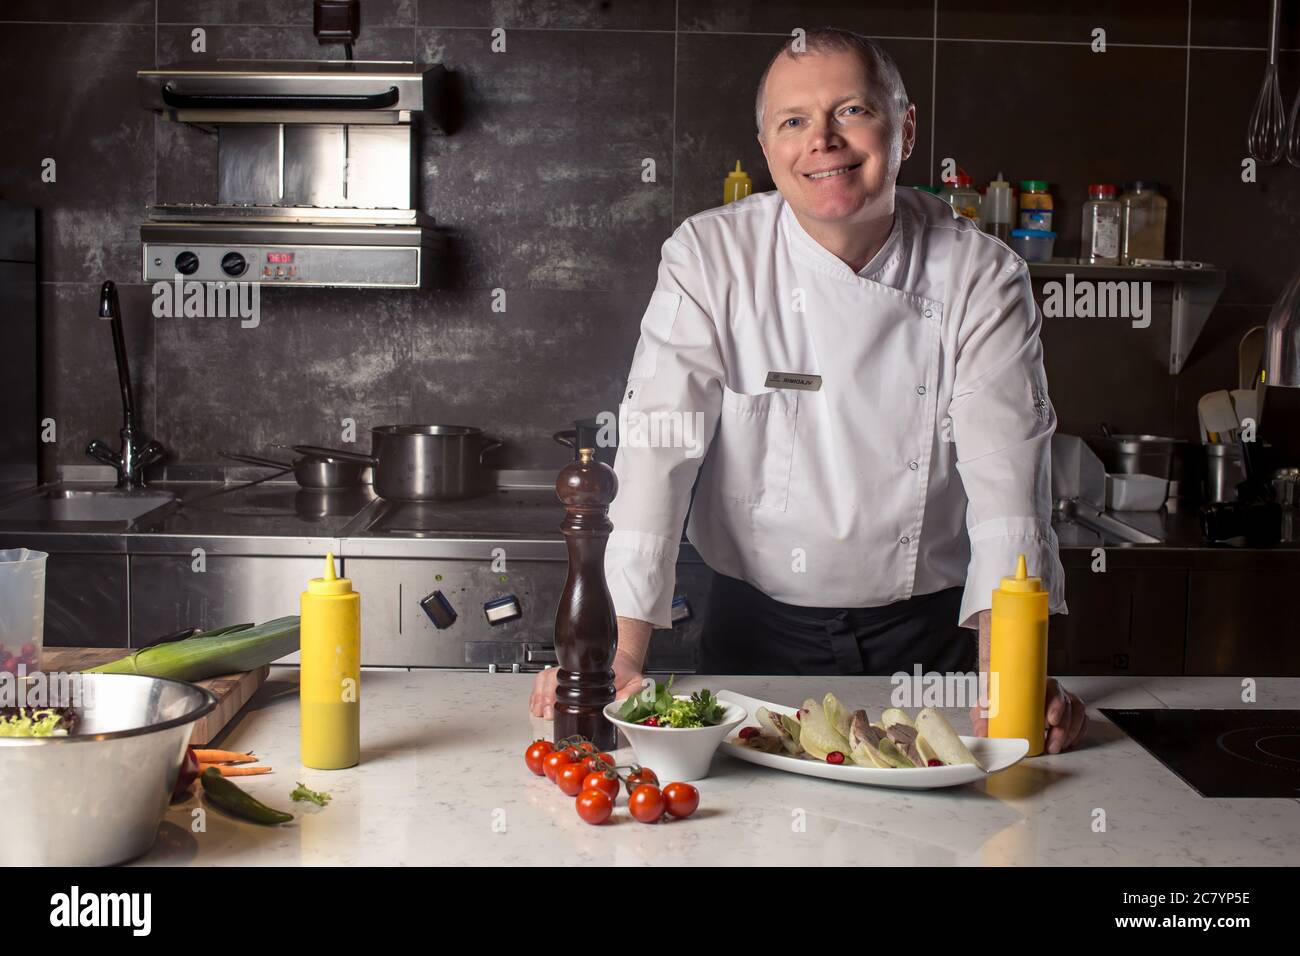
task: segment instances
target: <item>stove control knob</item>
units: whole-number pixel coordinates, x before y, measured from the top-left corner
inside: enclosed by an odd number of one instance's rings
[[[224,273],[232,277],[237,277],[243,274],[247,268],[247,263],[244,257],[238,252],[229,252],[222,257],[221,266]]]
[[[174,263],[177,272],[183,275],[192,275],[198,270],[199,264],[199,259],[197,255],[190,251],[183,251],[176,256]]]

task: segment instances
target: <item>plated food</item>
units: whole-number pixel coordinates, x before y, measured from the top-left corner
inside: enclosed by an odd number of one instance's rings
[[[850,761],[860,766],[884,769],[909,769],[961,765],[970,765],[984,769],[939,711],[932,708],[923,708],[914,719],[901,709],[891,708],[883,711],[878,721],[872,723],[865,709],[849,710],[829,691],[820,703],[809,698],[793,716],[762,706],[755,711],[760,728],[746,727],[738,735],[741,745],[769,753],[786,753],[792,756],[840,764]]]
[[[845,707],[833,694],[826,694],[820,702],[810,699],[797,708],[764,701],[726,690],[718,692],[718,700],[744,707],[752,716],[721,744],[724,752],[741,760],[783,771],[867,785],[912,789],[929,789],[975,782],[1015,764],[1028,752],[1028,742],[1023,740],[959,736],[940,711],[928,707],[912,715],[900,709],[886,709],[873,721],[866,709]]]

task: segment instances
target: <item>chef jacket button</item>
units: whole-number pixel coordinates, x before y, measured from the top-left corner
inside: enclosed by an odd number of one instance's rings
[[[929,309],[926,309],[923,314],[925,318],[933,318],[933,311]]]
[[[919,461],[914,460],[910,462],[908,467],[912,470],[915,471],[919,469]]]
[[[909,536],[905,535],[899,538],[899,542],[904,545],[908,544],[910,540]]]
[[[926,386],[922,385],[918,385],[916,388],[917,395],[922,395],[926,394]]]

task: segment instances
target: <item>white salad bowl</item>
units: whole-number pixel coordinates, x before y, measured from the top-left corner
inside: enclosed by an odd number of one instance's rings
[[[719,724],[697,728],[652,727],[620,720],[618,714],[625,702],[615,701],[605,707],[604,714],[624,735],[634,750],[638,764],[652,769],[662,784],[693,781],[707,777],[713,756],[726,736],[747,718],[747,712],[741,705],[724,701],[724,718]],[[675,695],[677,699],[688,700],[690,695]]]

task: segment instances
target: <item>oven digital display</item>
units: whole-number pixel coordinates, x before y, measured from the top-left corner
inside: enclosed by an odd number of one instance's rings
[[[290,252],[268,252],[266,255],[266,262],[273,264],[286,264],[293,263],[294,259],[294,253]]]

